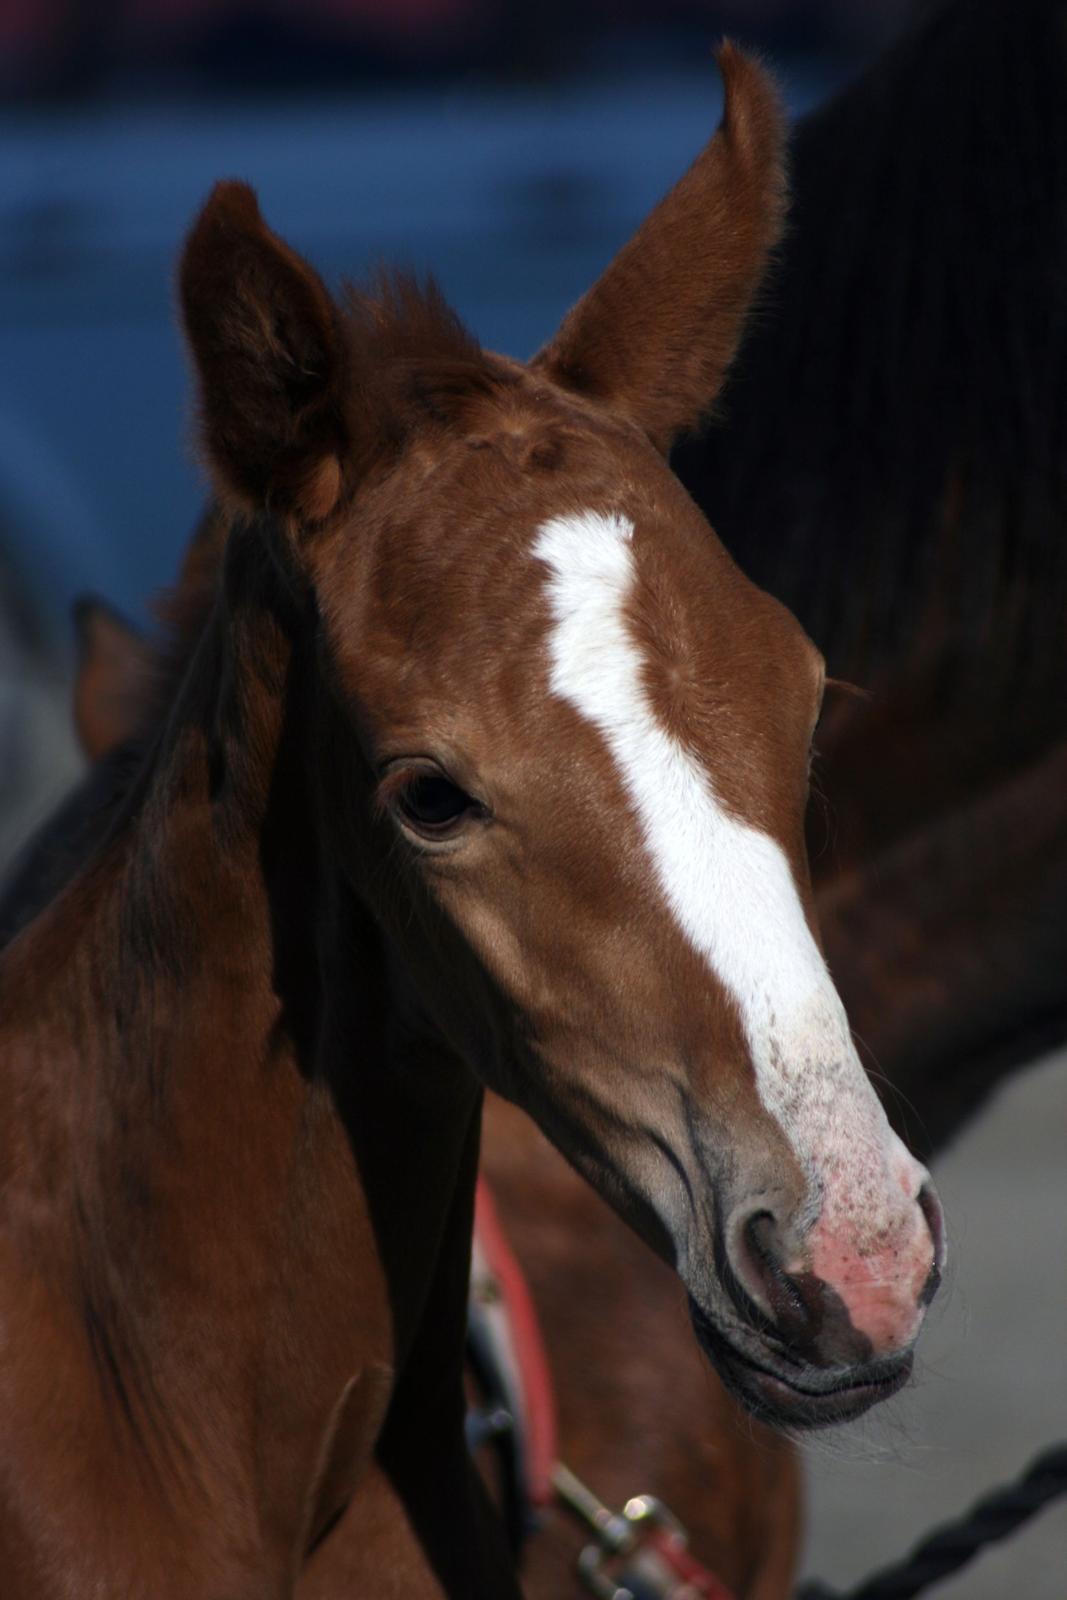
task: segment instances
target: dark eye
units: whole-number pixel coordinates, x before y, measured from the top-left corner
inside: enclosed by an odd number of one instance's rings
[[[413,831],[428,839],[441,839],[455,836],[470,818],[485,815],[484,807],[444,774],[428,770],[409,772],[395,791],[394,806],[401,821]]]

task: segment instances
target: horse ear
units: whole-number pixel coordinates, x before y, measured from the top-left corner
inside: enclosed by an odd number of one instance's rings
[[[131,737],[137,730],[153,681],[155,661],[151,648],[135,628],[100,600],[85,596],[75,605],[74,616],[78,650],[78,659],[74,693],[74,718],[76,733],[84,754],[92,763]]]
[[[345,443],[346,342],[339,313],[318,274],[264,224],[253,189],[239,182],[222,182],[215,187],[187,240],[180,268],[180,295],[186,333],[199,374],[204,443],[220,496],[250,511],[270,506],[303,519],[318,520],[328,515],[340,497]]]
[[[724,42],[717,56],[726,94],[721,125],[707,147],[579,303],[569,313],[554,338],[532,362],[563,386],[608,403],[639,424],[663,453],[680,433],[694,426],[716,397],[740,340],[744,319],[780,233],[785,200],[783,114],[774,84],[756,61]]]

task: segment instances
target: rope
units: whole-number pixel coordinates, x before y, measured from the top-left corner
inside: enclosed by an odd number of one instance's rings
[[[1067,1446],[1056,1446],[1040,1455],[1023,1475],[1012,1484],[987,1495],[964,1516],[937,1529],[920,1541],[906,1559],[879,1572],[848,1591],[839,1591],[817,1581],[802,1585],[796,1600],[908,1600],[959,1570],[986,1546],[1005,1538],[1058,1496],[1067,1493]]]

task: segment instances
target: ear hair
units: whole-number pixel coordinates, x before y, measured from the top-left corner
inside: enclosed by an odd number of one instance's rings
[[[263,223],[253,189],[240,182],[222,182],[215,187],[187,240],[180,268],[180,294],[186,332],[199,375],[204,446],[221,497],[249,512],[268,506],[312,522],[328,516],[341,496],[346,435],[345,400],[348,354],[342,318],[316,272]]]
[[[362,356],[361,366],[375,377],[375,417],[394,444],[428,421],[446,428],[459,420],[477,398],[495,393],[517,378],[485,353],[448,304],[432,276],[421,280],[409,273],[381,271],[367,293],[347,285],[345,299],[353,344]]]
[[[785,200],[782,109],[772,81],[757,61],[724,41],[717,56],[726,97],[721,125],[710,143],[565,320],[554,338],[531,363],[562,385],[604,402],[636,421],[663,453],[681,432],[696,425],[718,393],[741,337],[744,320],[781,229]]]

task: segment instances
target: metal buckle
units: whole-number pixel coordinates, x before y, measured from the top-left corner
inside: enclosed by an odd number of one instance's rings
[[[585,1588],[599,1600],[645,1600],[625,1583],[625,1567],[653,1532],[659,1530],[684,1549],[687,1544],[686,1531],[674,1514],[654,1496],[641,1494],[628,1500],[620,1513],[613,1512],[565,1466],[557,1463],[552,1482],[560,1497],[593,1531],[596,1540],[583,1548],[578,1557],[577,1570]]]

